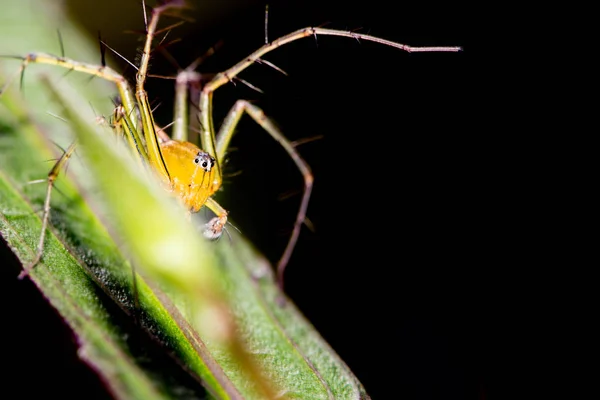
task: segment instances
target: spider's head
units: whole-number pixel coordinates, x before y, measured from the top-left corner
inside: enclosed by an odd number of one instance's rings
[[[218,188],[219,184],[215,184],[217,173],[217,164],[215,158],[192,143],[171,140],[160,145],[166,168],[169,175],[169,183],[171,191],[181,199],[186,207],[193,212],[197,212],[204,204],[209,197],[213,195]]]

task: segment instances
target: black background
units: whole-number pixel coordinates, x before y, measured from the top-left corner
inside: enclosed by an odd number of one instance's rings
[[[242,77],[266,92],[260,95],[238,83],[219,90],[215,95],[216,118],[222,117],[237,97],[252,100],[270,115],[290,140],[322,135],[322,139],[298,147],[313,169],[315,184],[308,215],[316,231],[304,228],[286,274],[286,292],[355,374],[373,398],[436,399],[499,399],[507,376],[502,368],[510,353],[509,342],[515,338],[514,304],[523,288],[517,283],[518,265],[514,260],[525,245],[527,221],[516,222],[515,211],[523,195],[522,179],[514,170],[520,156],[518,147],[501,129],[501,121],[488,116],[494,103],[495,67],[478,59],[486,45],[470,21],[479,14],[456,2],[400,4],[374,1],[357,5],[329,2],[270,2],[270,39],[304,26],[326,24],[332,28],[355,30],[416,46],[464,46],[462,53],[411,54],[376,44],[331,37],[301,40],[265,57],[289,73],[287,77],[265,66],[252,66]],[[300,196],[279,202],[280,194],[302,188],[302,178],[279,146],[247,118],[240,126],[233,142],[229,171],[243,173],[229,179],[220,198],[234,222],[274,263],[283,251]],[[1,260],[13,263],[0,271],[2,304],[17,303],[6,318],[16,323],[3,332],[18,344],[4,358],[11,364],[13,383],[28,382],[27,354],[45,354],[50,361],[40,392],[71,396],[62,381],[77,382],[102,399],[105,395],[93,373],[77,360],[74,336],[29,281],[17,281],[18,264],[4,247]],[[240,9],[206,22],[198,15],[199,22],[181,27],[182,42],[168,48],[183,67],[220,39],[224,45],[199,69],[209,72],[221,71],[263,44],[264,6],[259,2],[232,2]],[[135,58],[136,36],[121,34],[127,26],[113,20],[111,31],[97,14],[86,12],[81,18],[94,35],[99,26],[106,41],[130,59]],[[173,82],[152,80],[147,89],[161,105],[156,116],[161,124],[169,123]],[[157,54],[152,65],[154,73],[175,74],[175,68]]]

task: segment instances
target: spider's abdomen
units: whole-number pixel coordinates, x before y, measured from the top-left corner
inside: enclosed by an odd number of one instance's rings
[[[190,142],[182,142],[172,140],[160,144],[163,156],[170,179],[170,185],[171,189],[183,202],[186,207],[192,212],[197,212],[204,204],[209,197],[213,195],[221,183],[215,180],[216,163],[214,158]]]

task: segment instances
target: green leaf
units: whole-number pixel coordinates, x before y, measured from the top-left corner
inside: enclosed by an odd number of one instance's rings
[[[233,230],[230,239],[207,243],[185,217],[183,211],[154,180],[133,162],[131,155],[110,131],[94,125],[95,112],[108,116],[112,105],[108,99],[117,89],[103,81],[86,84],[87,76],[63,77],[65,70],[37,65],[28,66],[22,93],[13,83],[0,98],[0,233],[24,265],[34,257],[41,230],[39,211],[46,192],[45,183],[27,184],[45,177],[52,165],[43,161],[61,155],[48,141],[67,146],[76,138],[81,145],[69,162],[68,173],[60,175],[52,199],[51,223],[42,260],[30,274],[34,282],[77,334],[85,358],[103,378],[116,398],[180,398],[182,391],[199,398],[197,386],[160,369],[161,359],[137,350],[128,337],[140,329],[187,373],[215,398],[256,399],[275,396],[309,399],[345,399],[369,397],[352,373],[274,283],[271,265]],[[5,38],[0,45],[0,54],[20,56],[32,51],[50,52],[57,47],[53,26],[60,25],[63,38],[70,43],[70,58],[91,62],[97,58],[96,45],[68,20],[55,2],[22,2],[10,6],[1,1],[0,34]],[[20,67],[17,61],[2,61],[0,72],[7,76]],[[46,113],[58,114],[63,120]]]

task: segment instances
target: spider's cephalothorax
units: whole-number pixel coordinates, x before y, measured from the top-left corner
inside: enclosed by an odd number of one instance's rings
[[[216,174],[216,159],[208,153],[200,149],[195,145],[189,142],[182,142],[174,140],[169,140],[159,144],[168,175],[163,177],[164,182],[172,193],[181,200],[190,213],[198,212],[207,202],[210,197],[220,188],[222,182],[220,176]],[[220,237],[227,220],[227,214],[224,210],[218,216],[212,219],[204,226],[203,235],[210,239],[216,239]]]
[[[178,197],[179,197],[187,209],[194,213],[198,211],[205,204],[207,199],[217,191],[221,184],[220,179],[215,179],[215,158],[206,152],[202,151],[195,145],[189,142],[182,142],[171,140],[160,145],[165,165],[168,172],[170,190]]]

